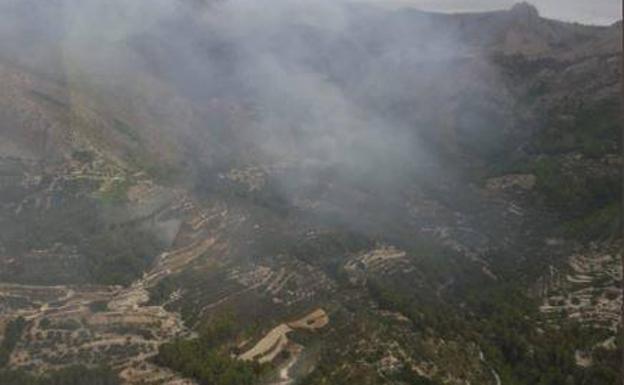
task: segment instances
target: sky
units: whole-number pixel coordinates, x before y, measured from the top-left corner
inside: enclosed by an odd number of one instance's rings
[[[621,19],[621,0],[530,0],[529,2],[536,6],[544,17],[587,24],[607,25]],[[422,10],[446,12],[472,12],[501,9],[507,9],[521,0],[363,0],[379,3],[413,6]]]

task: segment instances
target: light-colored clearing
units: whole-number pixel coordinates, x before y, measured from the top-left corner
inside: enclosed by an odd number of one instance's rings
[[[289,342],[287,334],[294,330],[300,329],[307,330],[313,330],[321,328],[325,326],[329,323],[329,318],[326,312],[322,309],[318,309],[300,319],[289,323],[284,323],[279,325],[270,331],[249,350],[238,356],[239,359],[247,361],[256,360],[261,363],[271,362],[288,346]]]

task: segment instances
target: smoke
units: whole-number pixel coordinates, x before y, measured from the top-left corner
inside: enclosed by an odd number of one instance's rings
[[[33,0],[0,0],[0,49],[3,57],[65,82],[71,88],[94,91],[125,116],[141,116],[147,137],[155,127],[176,139],[193,170],[211,168],[224,173],[228,168],[261,165],[276,182],[281,193],[294,203],[324,176],[331,179],[333,191],[344,190],[334,204],[347,207],[353,189],[390,197],[422,181],[423,176],[440,178],[440,146],[446,146],[459,109],[466,107],[465,98],[492,98],[480,81],[492,75],[470,48],[459,42],[457,32],[440,16],[405,10],[395,11],[341,1],[274,0],[270,1],[232,0],[211,2],[174,0],[51,0],[43,3]]]

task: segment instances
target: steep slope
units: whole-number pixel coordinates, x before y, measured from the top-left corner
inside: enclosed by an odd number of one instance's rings
[[[526,3],[504,12],[462,15],[429,14],[410,10],[389,11],[359,4],[324,8],[310,18],[287,12],[251,23],[246,8],[229,2],[182,7],[110,43],[102,38],[102,52],[115,55],[115,64],[80,54],[72,33],[43,36],[44,24],[25,34],[39,53],[61,44],[66,60],[42,69],[25,55],[13,58],[15,41],[2,40],[8,51],[0,66],[0,325],[25,322],[8,354],[8,368],[40,373],[74,364],[112,366],[124,383],[225,383],[388,384],[613,383],[615,376],[615,314],[621,302],[613,229],[619,196],[617,143],[619,71],[619,27],[588,27],[543,19]],[[9,11],[28,20],[46,17],[45,7],[30,15],[17,5]]]

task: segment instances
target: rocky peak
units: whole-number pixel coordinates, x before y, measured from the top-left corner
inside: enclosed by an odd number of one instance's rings
[[[530,20],[535,19],[540,17],[538,9],[533,5],[527,2],[523,2],[515,4],[510,11],[516,18],[520,18],[524,20]]]

